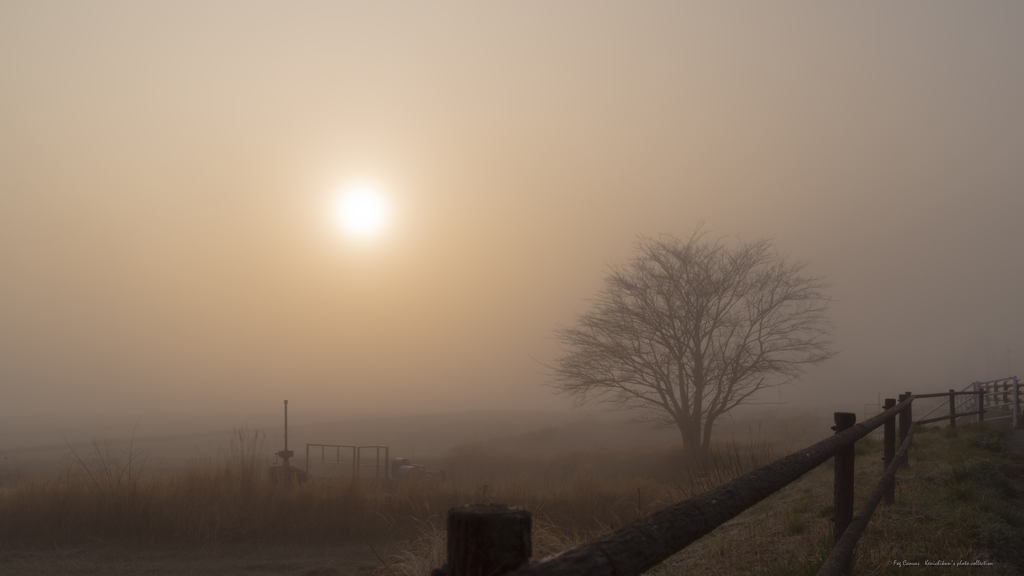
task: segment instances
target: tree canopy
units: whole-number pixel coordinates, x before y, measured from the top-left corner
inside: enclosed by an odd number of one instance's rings
[[[728,246],[722,240],[708,241],[699,231],[685,241],[673,237],[641,238],[635,255],[627,265],[612,268],[590,311],[578,316],[575,326],[559,328],[557,335],[564,351],[554,368],[554,388],[575,398],[578,406],[595,401],[637,411],[651,420],[679,427],[685,451],[693,455],[706,455],[715,419],[753,398],[758,391],[793,381],[809,365],[820,363],[833,355],[830,338],[828,285],[822,278],[806,274],[807,263],[789,261],[776,253],[772,241],[765,239]]]

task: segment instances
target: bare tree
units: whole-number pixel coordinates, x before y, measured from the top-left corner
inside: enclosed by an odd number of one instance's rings
[[[590,311],[578,317],[576,326],[557,330],[564,351],[554,368],[556,390],[575,397],[577,406],[592,402],[608,403],[622,409],[640,410],[647,419],[679,427],[685,451],[692,456],[706,456],[715,420],[743,403],[750,402],[757,391],[791,382],[809,365],[820,363],[832,355],[825,280],[805,274],[806,264],[788,262],[776,253],[770,239],[740,244],[730,249],[720,241],[709,242],[699,230],[685,242],[673,237],[639,240],[635,257],[624,267],[612,268]]]

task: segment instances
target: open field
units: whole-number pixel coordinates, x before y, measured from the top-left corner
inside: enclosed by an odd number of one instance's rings
[[[135,576],[141,574],[185,574],[197,576],[314,576],[372,575],[381,564],[366,543],[345,542],[340,544],[271,547],[241,544],[210,547],[144,546],[111,543],[62,547],[43,550],[15,550],[0,553],[0,574],[24,576],[78,575],[113,576]]]
[[[341,564],[333,559],[341,548],[351,561],[347,572],[378,567],[404,550],[402,543],[415,540],[427,526],[436,525],[450,506],[484,500],[520,502],[541,514],[566,536],[552,543],[555,547],[629,521],[640,512],[666,505],[721,479],[717,476],[699,476],[679,465],[679,449],[666,442],[652,442],[650,432],[633,424],[585,420],[503,437],[483,438],[419,460],[432,468],[447,470],[449,480],[382,484],[368,479],[354,484],[346,478],[316,478],[302,485],[274,485],[265,474],[270,444],[261,432],[237,429],[226,447],[213,456],[196,456],[181,470],[156,469],[139,445],[100,442],[73,446],[57,472],[47,475],[25,474],[8,460],[1,465],[5,477],[0,500],[0,571],[22,573],[31,566],[34,573],[86,573],[109,564],[129,572],[145,565],[151,573],[195,572],[181,562],[222,567],[233,563],[257,570],[248,550],[258,549],[261,555],[276,558],[324,554],[336,571]],[[715,474],[734,474],[761,464],[769,459],[767,439],[751,444],[722,444]]]
[[[579,438],[593,431],[584,422],[566,425],[463,444],[420,462],[449,473],[449,479],[388,484],[323,477],[298,486],[274,485],[265,477],[267,443],[262,434],[241,429],[217,456],[194,459],[181,473],[152,473],[136,450],[97,443],[88,450],[76,449],[64,470],[52,478],[9,478],[0,498],[0,574],[426,574],[444,562],[443,516],[449,507],[472,502],[502,502],[524,506],[535,514],[535,558],[541,558],[709,488],[782,455],[767,439],[717,443],[715,457],[701,467],[684,466],[678,448],[668,445],[581,447]],[[997,563],[986,574],[1016,574],[1022,569],[1010,542],[1024,534],[1019,494],[1024,494],[1019,457],[1004,448],[999,427],[964,427],[957,431],[920,430],[915,440],[910,469],[900,473],[895,507],[878,509],[859,549],[856,574],[894,574],[893,561],[990,560]],[[830,547],[831,469],[828,463],[733,520],[654,570],[658,574],[813,574]],[[869,438],[858,443],[858,498],[863,498],[881,472],[879,443]],[[779,434],[778,446],[793,441]]]
[[[978,574],[1024,574],[1024,558],[1019,543],[1024,541],[1024,458],[1019,451],[1024,445],[1024,430],[1012,434],[1007,428],[993,425],[966,425],[959,429],[921,428],[916,435],[909,469],[902,470],[897,478],[896,505],[878,508],[858,546],[853,574]],[[758,574],[779,576],[814,575],[831,551],[832,466],[829,462],[733,519],[650,572],[659,575],[705,574],[709,575]],[[430,567],[443,563],[444,533],[440,525],[431,525],[394,560],[401,575],[427,575]],[[580,531],[568,531],[540,509],[534,533],[535,555],[538,559],[587,539]],[[881,443],[869,437],[856,444],[857,509],[882,474]],[[648,509],[635,509],[638,516],[670,502],[660,501]],[[982,565],[956,567],[957,562]]]

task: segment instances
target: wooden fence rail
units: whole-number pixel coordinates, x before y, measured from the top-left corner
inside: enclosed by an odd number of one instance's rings
[[[885,401],[885,411],[858,424],[854,413],[835,413],[835,435],[709,491],[653,513],[629,525],[529,565],[531,517],[528,511],[501,505],[476,505],[450,509],[448,518],[447,565],[434,570],[431,576],[564,576],[582,574],[598,576],[638,576],[742,512],[834,457],[834,549],[820,570],[818,576],[839,575],[849,567],[854,548],[879,503],[894,504],[896,470],[909,465],[909,452],[913,438],[912,425],[948,421],[954,427],[958,418],[975,415],[984,421],[986,409],[1000,405],[986,406],[986,396],[1001,394],[1008,399],[1010,390],[975,386],[975,390],[916,395],[909,392]],[[883,443],[884,473],[858,514],[853,517],[854,481],[854,443],[880,426],[884,426]],[[914,399],[948,397],[949,415],[914,422],[912,412]],[[1012,414],[1014,427],[1020,422],[1019,387],[1016,377],[1012,377]],[[974,411],[956,411],[957,396],[972,396]],[[896,451],[897,418],[899,447]]]
[[[854,443],[888,421],[911,408],[914,397],[908,392],[902,401],[880,414],[855,425],[856,414],[836,413],[836,433],[827,439],[695,497],[653,513],[629,525],[535,563],[521,566],[510,574],[516,576],[547,576],[577,574],[600,576],[637,576],[661,562],[722,524],[844,451],[852,455]],[[467,563],[452,553],[462,550],[479,550],[481,545],[453,542],[461,538],[488,543],[489,548],[500,547],[492,536],[486,522],[477,521],[476,535],[449,532],[448,564],[434,571],[435,576],[502,575],[508,568],[479,562],[466,569]],[[852,491],[844,489],[836,506],[836,541],[840,541],[842,533],[851,520],[852,513],[843,520],[840,510],[852,509]],[[449,528],[460,523],[460,518],[467,515],[481,516],[480,507],[453,508],[449,513]],[[852,485],[853,463],[848,466],[836,466],[836,485]],[[521,515],[523,511],[512,509],[503,512],[499,509],[490,512],[494,526],[507,525],[505,514]],[[909,447],[910,429],[901,429],[900,436],[909,439],[903,443]],[[522,535],[508,539],[510,543],[521,542]],[[900,419],[906,428],[913,419]],[[495,557],[504,558],[508,556],[494,550]],[[837,557],[837,562],[846,563],[848,558]],[[529,527],[529,522],[519,522],[519,526]],[[475,558],[483,559],[487,554],[476,554]]]
[[[847,529],[836,543],[832,552],[818,573],[818,576],[837,576],[845,571],[848,566],[857,543],[879,503],[886,499],[886,504],[892,504],[892,494],[895,484],[897,470],[907,458],[912,439],[913,432],[911,428],[899,452],[886,467],[885,472],[880,482],[876,486],[858,515],[853,518]]]
[[[966,389],[959,391],[952,389],[948,392],[916,395],[918,399],[938,398],[942,397],[947,398],[947,415],[930,418],[926,417],[936,410],[934,409],[919,420],[915,424],[925,424],[948,421],[951,427],[955,427],[957,420],[969,416],[977,416],[978,421],[985,421],[987,412],[991,412],[998,408],[1008,408],[1009,414],[994,417],[989,419],[1012,419],[1012,427],[1016,429],[1022,424],[1021,414],[1022,410],[1020,389],[1021,385],[1016,376],[1007,378],[985,382],[975,382]],[[956,397],[971,397],[971,411],[958,411]],[[962,407],[969,402],[965,401],[958,404]]]

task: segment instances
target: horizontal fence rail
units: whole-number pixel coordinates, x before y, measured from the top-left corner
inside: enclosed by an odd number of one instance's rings
[[[880,503],[893,504],[898,469],[909,466],[914,425],[947,421],[953,428],[961,417],[976,416],[979,422],[994,408],[1009,407],[1015,428],[1020,420],[1020,385],[1015,377],[987,382],[972,383],[963,390],[930,394],[899,394],[899,400],[886,399],[884,412],[856,424],[856,414],[836,412],[833,436],[695,497],[659,510],[633,523],[532,564],[526,563],[531,551],[530,540],[531,513],[502,505],[460,507],[448,511],[448,564],[432,572],[433,576],[457,576],[472,575],[557,576],[581,574],[600,576],[636,576],[652,568],[721,525],[834,457],[834,547],[817,576],[839,575],[848,569],[856,544]],[[858,514],[853,516],[854,444],[882,425],[884,472]],[[912,411],[915,399],[940,398],[947,399],[915,422]],[[946,416],[928,417],[943,405],[949,409]],[[897,418],[899,423],[897,452]]]
[[[927,424],[948,421],[951,427],[955,427],[958,420],[964,417],[975,416],[977,421],[1005,419],[1011,419],[1013,429],[1019,428],[1022,422],[1021,415],[1022,411],[1020,389],[1020,384],[1016,375],[1006,378],[985,382],[974,382],[959,392],[950,388],[949,392],[922,394],[916,396],[920,399],[937,398],[948,398],[947,402],[936,406],[917,420],[916,424]],[[945,406],[948,413],[943,416],[928,418],[932,413]],[[989,412],[993,412],[999,408],[1008,408],[1008,414],[985,416]],[[963,410],[969,406],[970,410]],[[956,401],[960,396],[962,400]]]
[[[838,576],[844,573],[849,565],[856,545],[878,505],[892,490],[895,484],[897,471],[907,457],[912,440],[913,429],[911,429],[898,452],[886,469],[882,478],[874,489],[858,515],[854,517],[822,567],[817,573],[817,576]]]
[[[932,394],[918,395],[915,397],[919,399],[941,397],[947,396],[947,393],[940,393],[938,394]],[[937,410],[943,407],[943,404],[938,404],[926,413],[920,416],[921,420],[925,419]],[[963,388],[960,392],[964,392],[973,386],[973,384],[969,384]]]
[[[842,449],[852,447],[855,442],[911,406],[911,397],[882,413],[809,447],[703,494],[656,512],[630,525],[510,573],[516,576],[547,576],[577,574],[601,576],[636,576],[656,565],[732,518],[824,463]]]

